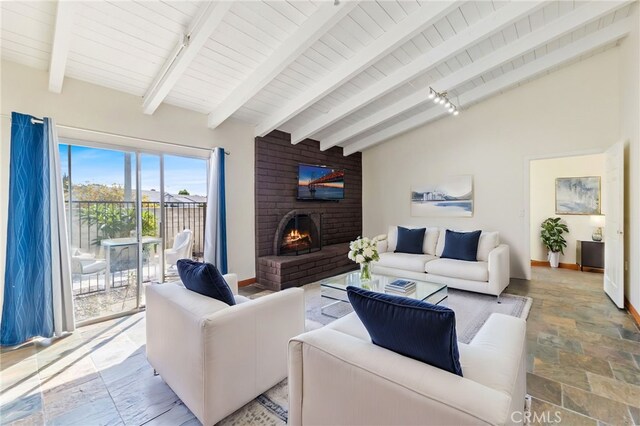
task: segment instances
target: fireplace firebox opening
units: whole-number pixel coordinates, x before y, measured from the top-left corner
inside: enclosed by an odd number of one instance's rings
[[[321,238],[321,218],[320,214],[314,213],[299,213],[294,211],[286,215],[283,219],[278,229],[274,243],[274,250],[277,255],[299,255],[313,252],[321,250],[322,245]]]

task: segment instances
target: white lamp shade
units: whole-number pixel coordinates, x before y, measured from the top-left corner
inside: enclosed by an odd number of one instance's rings
[[[605,216],[603,215],[592,215],[590,218],[591,225],[595,227],[604,227],[605,225]]]

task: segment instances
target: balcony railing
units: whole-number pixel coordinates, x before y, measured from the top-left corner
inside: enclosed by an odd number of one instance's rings
[[[66,205],[71,247],[73,251],[80,255],[91,254],[98,260],[106,258],[106,250],[110,250],[110,270],[102,274],[74,275],[74,293],[79,295],[106,290],[106,286],[115,288],[137,283],[137,251],[128,246],[107,248],[102,242],[107,239],[133,237],[136,231],[136,202],[102,201],[74,201]],[[193,237],[192,257],[199,258],[203,257],[206,208],[206,203],[194,202],[168,202],[164,204],[164,223],[161,219],[160,202],[142,202],[142,236],[163,237],[164,248],[171,248],[176,234],[185,229],[191,229]],[[158,279],[163,274],[159,269],[159,252],[157,245],[150,244],[143,247],[143,282]]]

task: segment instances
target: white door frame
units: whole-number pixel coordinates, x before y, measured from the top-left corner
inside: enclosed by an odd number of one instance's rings
[[[523,224],[525,230],[524,234],[525,236],[526,248],[525,252],[527,256],[525,271],[525,276],[527,280],[531,280],[531,240],[530,236],[531,232],[530,215],[530,165],[531,161],[560,158],[573,157],[577,157],[600,154],[604,154],[607,148],[603,149],[594,149],[582,150],[542,155],[528,156],[524,157],[524,178],[523,180],[524,184],[523,193],[524,197]]]

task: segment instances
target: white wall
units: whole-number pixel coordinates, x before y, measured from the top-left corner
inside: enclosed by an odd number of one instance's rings
[[[605,158],[604,153],[595,155],[575,156],[530,161],[530,255],[532,260],[547,261],[547,250],[540,240],[540,224],[549,217],[557,217],[555,210],[555,178],[563,177],[600,176],[604,184]],[[570,233],[564,235],[568,245],[561,257],[562,263],[576,264],[576,240],[590,240],[594,229],[591,216],[585,215],[560,215],[563,223],[567,224]],[[603,188],[601,196],[601,206],[603,206],[606,195]]]
[[[9,114],[13,111],[30,114],[39,117],[46,116],[55,118],[58,124],[113,133],[133,137],[158,140],[204,148],[221,146],[232,153],[227,158],[227,213],[229,270],[238,273],[240,280],[255,277],[254,244],[254,144],[253,127],[230,119],[215,130],[208,129],[206,115],[163,104],[152,116],[141,113],[141,98],[69,78],[65,79],[63,93],[59,95],[47,91],[48,73],[9,62],[2,62],[1,114]],[[2,118],[2,136],[0,152],[0,284],[4,285],[4,271],[10,130],[9,119]],[[194,153],[188,149],[176,148],[115,137],[108,137],[60,128],[59,137],[70,137],[149,149],[170,150],[175,153]]]
[[[634,307],[636,311],[640,312],[640,196],[640,47],[639,39],[640,15],[636,6],[634,17],[634,30],[622,43],[620,47],[619,64],[620,117],[621,139],[626,142],[625,189],[625,256],[628,267],[625,273],[625,294],[627,299]]]
[[[557,71],[464,110],[458,117],[449,117],[414,130],[363,152],[363,214],[365,235],[376,235],[385,231],[390,224],[429,224],[464,229],[500,230],[502,241],[511,247],[511,273],[513,277],[525,278],[529,272],[529,221],[527,217],[528,160],[539,156],[559,156],[581,151],[601,152],[619,139],[619,108],[618,71],[620,48],[613,49]],[[473,218],[435,218],[411,217],[409,209],[410,185],[433,182],[447,175],[470,174],[474,175],[475,203]],[[593,89],[604,85],[607,89],[608,97]]]

